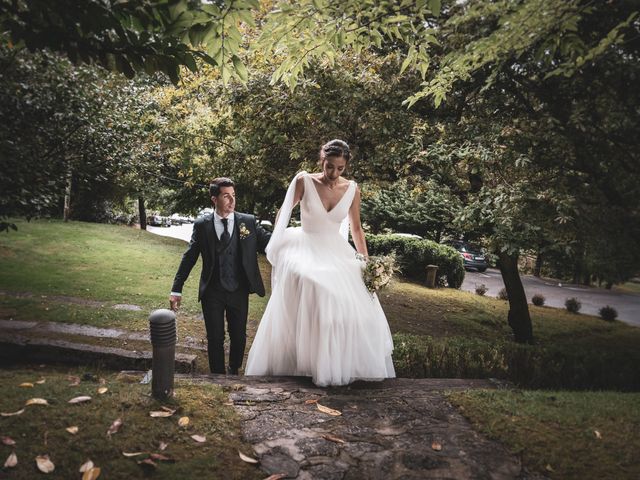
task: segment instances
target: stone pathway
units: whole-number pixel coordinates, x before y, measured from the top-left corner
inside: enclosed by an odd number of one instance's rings
[[[284,474],[279,478],[340,480],[361,479],[539,479],[543,477],[524,471],[518,458],[508,453],[504,447],[475,432],[469,423],[446,399],[445,391],[478,388],[496,388],[495,383],[485,380],[441,379],[389,379],[382,382],[359,382],[345,387],[317,388],[307,378],[285,377],[225,377],[220,374],[187,378],[219,384],[229,389],[230,399],[243,419],[242,433],[245,440],[252,444],[261,469],[268,475]],[[337,410],[342,415],[334,416],[320,410],[319,406]]]

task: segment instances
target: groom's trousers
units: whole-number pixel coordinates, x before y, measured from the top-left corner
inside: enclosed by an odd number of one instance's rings
[[[202,309],[207,333],[209,366],[212,373],[225,373],[225,354],[224,350],[225,328],[225,313],[230,340],[229,367],[232,372],[236,372],[241,366],[243,361],[246,342],[246,327],[248,312],[248,288],[241,282],[240,287],[233,292],[229,292],[218,286],[209,285],[201,299]]]

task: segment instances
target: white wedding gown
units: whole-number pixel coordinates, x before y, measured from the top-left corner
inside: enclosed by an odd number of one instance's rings
[[[332,210],[326,211],[321,201],[313,180],[306,172],[302,172],[291,182],[267,251],[267,257],[272,265],[272,292],[249,353],[245,375],[284,375],[311,376],[316,386],[344,385],[358,379],[377,380],[395,376],[392,358],[393,343],[387,320],[376,295],[370,295],[362,280],[362,262],[356,259],[355,251],[344,236],[348,214],[356,189],[356,183],[351,181],[345,194]],[[304,193],[300,205],[302,227],[287,228],[291,213],[296,180],[300,176],[304,177]]]

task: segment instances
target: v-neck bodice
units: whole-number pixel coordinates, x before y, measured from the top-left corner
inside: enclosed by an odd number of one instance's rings
[[[304,193],[301,202],[301,221],[303,230],[310,232],[338,232],[342,221],[347,216],[355,195],[356,185],[354,181],[350,181],[345,192],[335,205],[334,207],[327,211],[321,199],[313,178],[308,174],[303,175],[304,183]]]

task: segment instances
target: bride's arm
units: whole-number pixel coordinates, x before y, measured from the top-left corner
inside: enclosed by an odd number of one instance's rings
[[[300,175],[296,180],[296,184],[294,196],[292,210],[299,203],[304,193],[304,179]],[[280,215],[280,210],[278,210],[275,221],[276,224]]]
[[[368,252],[363,228],[362,227],[360,217],[360,210],[361,198],[359,186],[356,186],[356,190],[354,198],[349,211],[350,221],[351,233],[357,252],[368,258]]]

